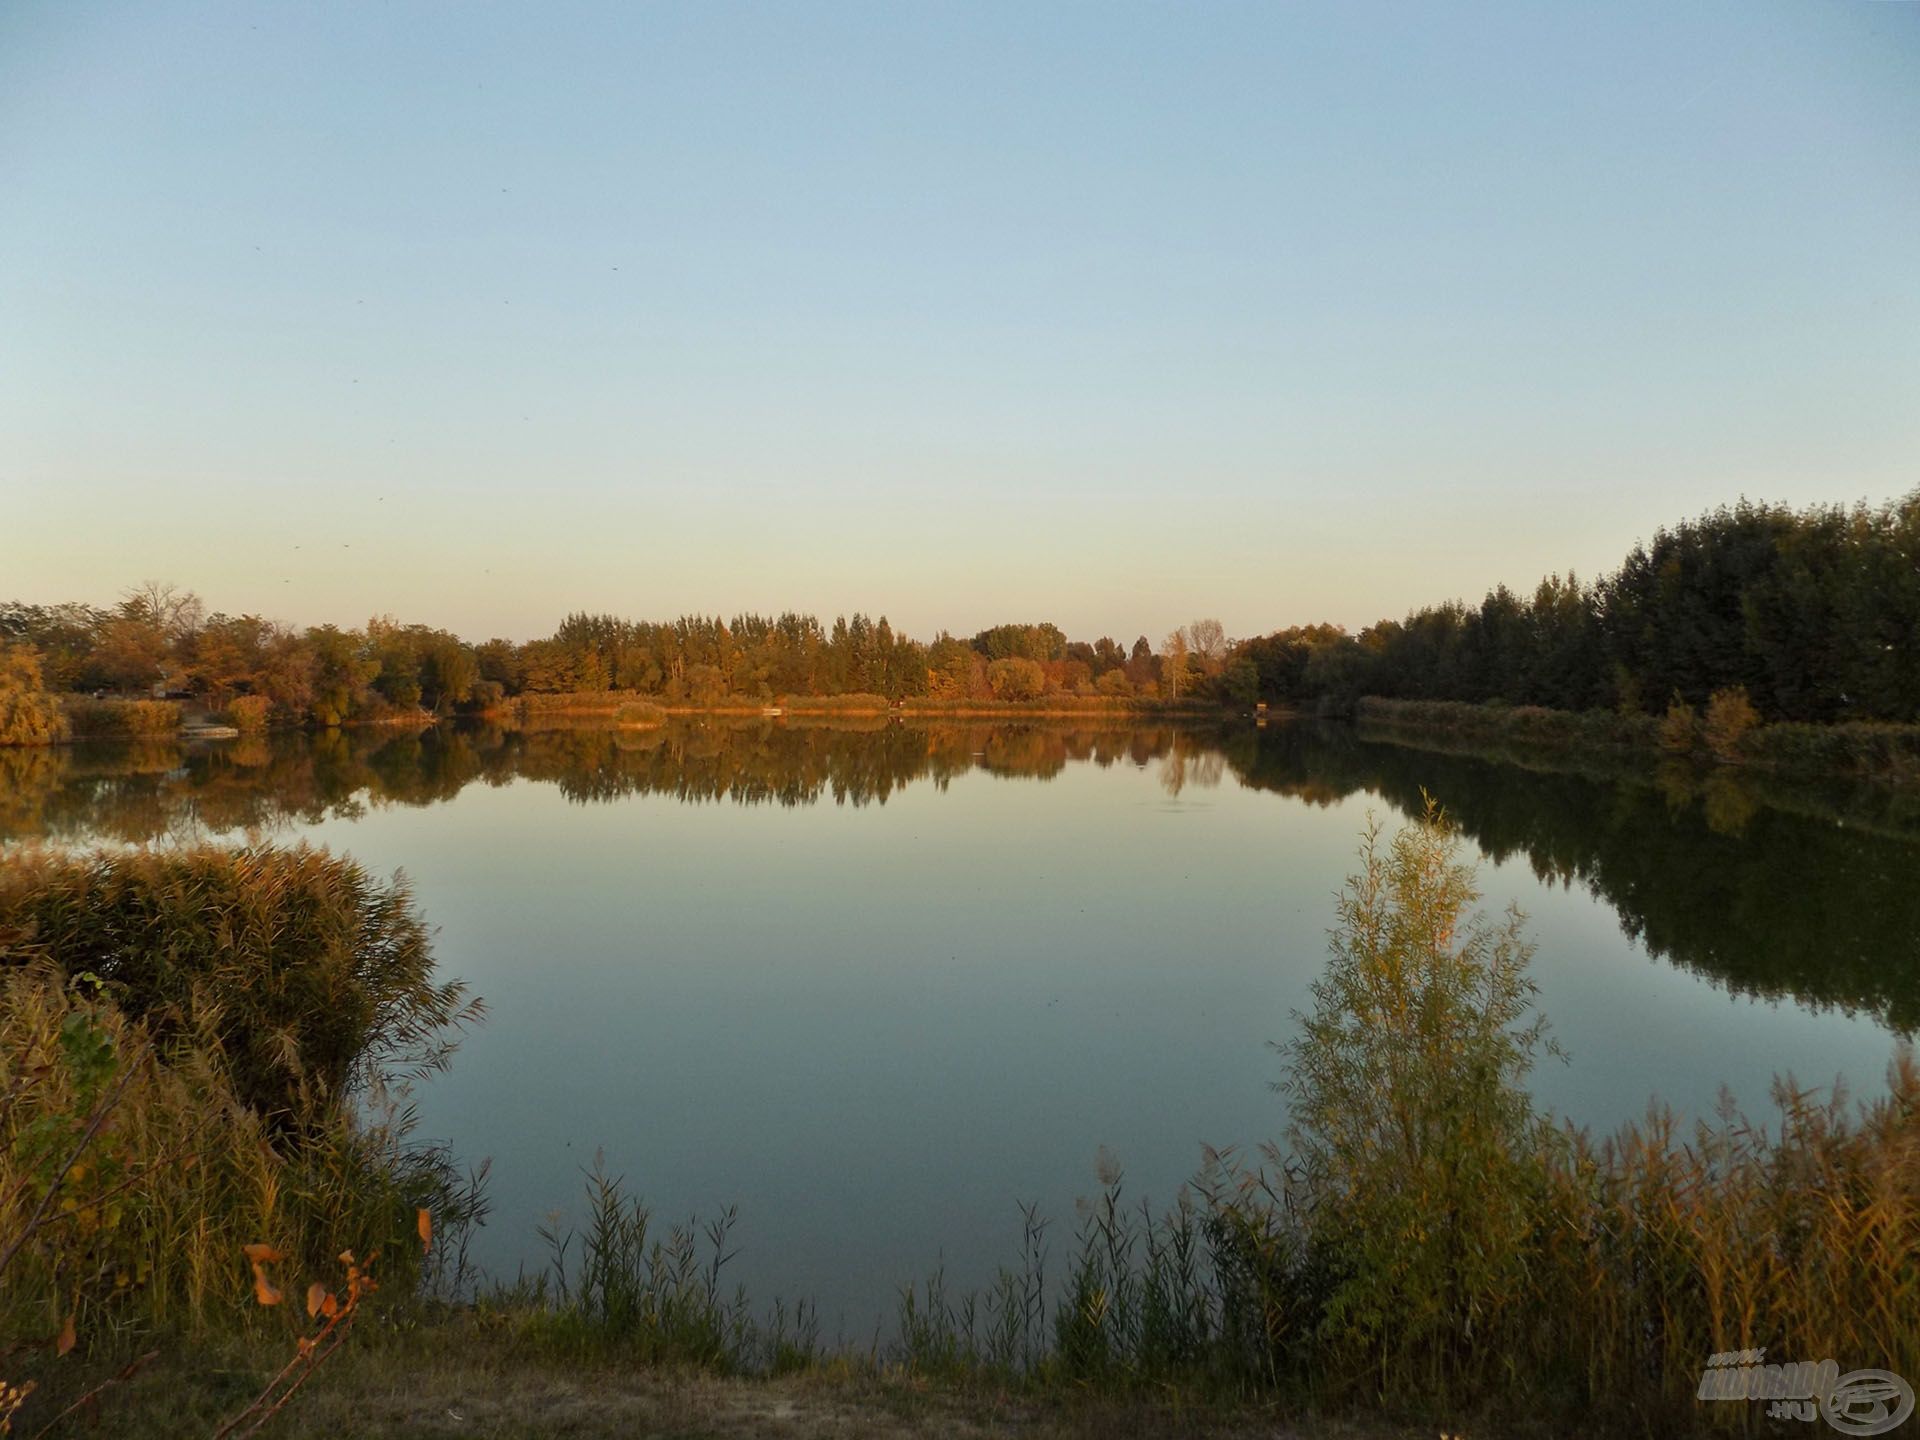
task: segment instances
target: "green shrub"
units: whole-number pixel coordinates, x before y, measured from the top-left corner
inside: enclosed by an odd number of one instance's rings
[[[1341,893],[1328,967],[1312,988],[1315,1007],[1287,1047],[1291,1159],[1317,1244],[1342,1256],[1342,1273],[1327,1297],[1319,1329],[1336,1365],[1359,1374],[1377,1365],[1408,1374],[1426,1372],[1478,1323],[1497,1330],[1509,1323],[1526,1278],[1525,1245],[1537,1221],[1529,1205],[1541,1186],[1539,1128],[1525,1083],[1545,1025],[1527,1017],[1535,987],[1527,974],[1532,952],[1513,908],[1497,926],[1469,914],[1480,893],[1452,828],[1429,799],[1426,814],[1381,849],[1377,825],[1366,834],[1361,867]]]
[[[27,645],[0,646],[0,746],[41,745],[56,743],[68,737],[69,722],[56,698],[45,689],[38,651]]]
[[[392,1306],[460,1267],[466,1227],[483,1213],[479,1175],[462,1180],[444,1151],[410,1142],[411,1111],[383,1099],[377,1082],[445,1061],[450,1026],[479,1013],[458,985],[431,982],[424,930],[402,886],[375,886],[351,863],[308,851],[207,851],[81,855],[15,850],[0,862],[0,1333],[10,1341],[9,1380],[28,1379],[71,1347],[120,1355],[125,1335],[192,1335],[288,1322],[288,1345],[301,1326],[297,1304],[252,1319],[245,1246],[282,1253],[287,1284],[337,1273],[339,1252],[381,1253],[380,1280]],[[439,1248],[429,1260],[421,1211],[430,1219]]]

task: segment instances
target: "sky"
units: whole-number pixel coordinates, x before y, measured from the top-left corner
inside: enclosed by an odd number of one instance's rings
[[[1205,614],[1240,636],[1322,619],[1352,625],[1569,568],[1591,577],[1661,525],[1735,499],[1883,502],[1920,484],[1920,3],[1317,4],[92,4],[0,2],[0,599],[109,601],[146,578],[195,588],[214,610],[347,625],[382,612],[480,637],[544,635],[567,611],[884,613],[912,635],[1050,618],[1077,637],[1153,635]]]

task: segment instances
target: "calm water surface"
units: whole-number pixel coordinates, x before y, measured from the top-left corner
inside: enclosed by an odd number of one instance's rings
[[[475,1248],[497,1272],[540,1261],[534,1229],[554,1212],[577,1215],[577,1170],[599,1150],[666,1219],[739,1205],[737,1276],[759,1297],[817,1297],[831,1330],[867,1334],[899,1284],[943,1262],[953,1283],[979,1284],[1017,1253],[1020,1201],[1037,1201],[1066,1230],[1103,1148],[1122,1163],[1131,1194],[1169,1201],[1211,1146],[1254,1146],[1282,1129],[1275,1054],[1323,961],[1332,905],[1369,812],[1396,823],[1427,788],[1456,815],[1480,855],[1488,908],[1516,901],[1530,916],[1541,1002],[1571,1060],[1543,1064],[1535,1089],[1558,1113],[1603,1128],[1640,1115],[1654,1095],[1693,1115],[1710,1111],[1723,1083],[1759,1114],[1776,1071],[1873,1092],[1898,1037],[1920,1020],[1920,844],[1894,820],[1841,821],[1833,804],[1685,774],[1607,782],[1361,740],[1344,728],[1104,729],[1037,725],[800,727],[761,722],[680,724],[664,732],[445,730],[281,738],[205,746],[0,752],[0,835],[66,840],[309,839],[413,879],[445,967],[487,999],[492,1017],[419,1097],[426,1132],[493,1166],[494,1217]]]

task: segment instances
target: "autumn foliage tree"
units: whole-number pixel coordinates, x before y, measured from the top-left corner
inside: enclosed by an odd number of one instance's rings
[[[52,743],[66,737],[67,722],[58,702],[45,688],[38,653],[29,645],[0,646],[0,745],[38,745]]]

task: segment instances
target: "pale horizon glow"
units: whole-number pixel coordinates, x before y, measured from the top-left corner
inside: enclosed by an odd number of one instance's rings
[[[109,602],[145,578],[173,580],[224,612],[356,625],[381,612],[483,638],[544,635],[568,612],[884,614],[909,635],[1047,618],[1076,638],[1150,636],[1204,614],[1241,636],[1327,619],[1350,626],[1570,569],[1591,577],[1662,525],[1737,499],[1882,502],[1920,485],[1920,5],[1045,5],[78,6],[22,0],[0,13],[0,600]]]

